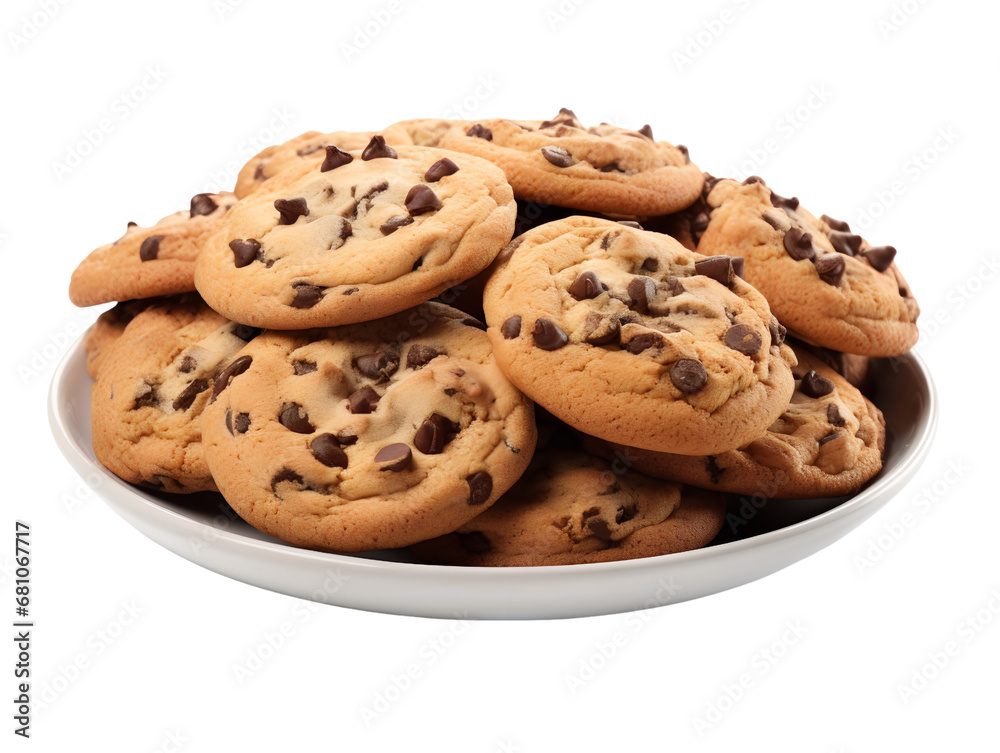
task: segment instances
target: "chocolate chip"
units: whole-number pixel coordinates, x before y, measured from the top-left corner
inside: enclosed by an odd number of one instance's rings
[[[164,236],[159,235],[155,235],[147,238],[143,241],[140,247],[140,260],[144,262],[157,259],[160,242]]]
[[[411,216],[438,210],[442,207],[442,202],[430,187],[424,184],[417,184],[410,189],[405,198],[404,203]]]
[[[458,541],[459,545],[466,551],[473,554],[480,554],[490,550],[491,546],[489,539],[480,531],[472,531],[465,533],[457,533]]]
[[[289,305],[294,308],[303,309],[310,308],[314,306],[323,298],[324,288],[306,283],[302,282],[293,284],[293,289],[296,294]]]
[[[838,231],[832,231],[829,237],[831,244],[837,252],[850,256],[855,256],[858,252],[863,241],[861,236]]]
[[[721,475],[727,470],[719,466],[715,457],[710,455],[706,459],[706,470],[708,473],[712,484],[717,485],[719,482]]]
[[[173,410],[178,411],[183,411],[189,409],[199,394],[207,390],[209,386],[208,379],[196,379],[190,383],[180,395],[173,401]]]
[[[324,433],[313,439],[310,444],[310,448],[313,455],[319,462],[328,467],[333,467],[348,468],[348,458],[336,436],[329,433]]]
[[[659,267],[659,262],[656,258],[650,257],[645,259],[641,267],[644,270],[652,272],[656,272]]]
[[[414,344],[410,348],[407,354],[406,364],[407,368],[416,370],[426,365],[440,354],[435,348],[426,345],[418,344]]]
[[[144,382],[137,390],[131,410],[135,410],[142,407],[159,407],[159,396],[155,385]]]
[[[624,346],[629,353],[638,354],[648,349],[662,347],[664,342],[662,336],[656,333],[642,333],[629,340]]]
[[[622,233],[618,232],[610,232],[603,236],[601,243],[601,250],[607,250],[611,245],[618,237]]]
[[[762,219],[770,225],[775,230],[782,231],[783,223],[777,213],[772,210],[763,212]]]
[[[470,489],[468,500],[468,504],[475,506],[485,503],[491,495],[493,490],[493,482],[491,477],[486,471],[479,471],[468,476],[466,479]]]
[[[289,468],[285,467],[276,472],[271,481],[272,492],[276,494],[278,484],[286,482],[291,482],[300,485],[304,485],[304,481],[301,475]]]
[[[352,155],[340,148],[334,145],[327,145],[325,148],[326,152],[326,156],[320,168],[320,172],[325,172],[350,163],[354,159]]]
[[[827,419],[830,424],[837,427],[845,427],[846,422],[841,413],[837,404],[833,403],[829,403],[827,406]]]
[[[362,154],[362,160],[367,161],[380,158],[398,159],[397,152],[391,147],[387,145],[384,138],[380,135],[375,135],[370,142],[365,148]]]
[[[635,518],[638,513],[637,507],[634,503],[630,505],[620,507],[616,512],[615,520],[616,524],[620,525]],[[616,492],[619,490],[617,487]]]
[[[732,257],[724,255],[718,255],[695,261],[695,274],[706,276],[728,287],[737,276],[742,276],[743,264],[737,264],[737,258],[742,262],[742,257]]]
[[[846,264],[843,257],[839,256],[828,256],[820,258],[814,258],[813,262],[821,280],[833,286],[839,286],[846,269]]]
[[[747,326],[742,324],[738,324],[729,328],[725,334],[724,339],[726,345],[730,348],[738,352],[751,357],[755,355],[759,352],[762,345],[762,338],[760,334]]]
[[[897,252],[893,246],[869,247],[864,253],[865,258],[873,268],[880,272],[886,272],[893,262]]]
[[[515,339],[520,335],[522,323],[522,316],[515,315],[507,319],[501,327],[500,331],[504,339]]]
[[[769,327],[772,343],[780,346],[780,345],[784,343],[787,332],[787,329],[779,323],[777,319],[772,317]]]
[[[342,295],[348,296],[353,294],[359,291],[359,288],[355,287],[354,287],[346,289],[342,293]]]
[[[652,129],[649,124],[644,124],[638,131],[639,133],[651,140],[654,140]]]
[[[399,215],[389,218],[386,222],[381,225],[380,229],[383,235],[387,235],[391,234],[401,227],[412,224],[414,221],[413,217]]]
[[[252,326],[240,324],[236,324],[233,329],[233,335],[246,342],[248,342],[260,335],[263,330]]]
[[[799,389],[805,396],[813,398],[818,398],[831,393],[834,389],[834,385],[832,381],[820,375],[814,370],[810,370],[802,379]]]
[[[223,391],[227,388],[234,378],[246,372],[252,364],[252,356],[241,356],[234,361],[228,366],[215,378],[212,396],[210,402],[214,402]]]
[[[313,361],[301,360],[295,360],[293,363],[294,375],[303,375],[315,372],[317,371],[317,363]]]
[[[433,164],[426,172],[424,178],[425,182],[437,182],[442,178],[456,173],[459,169],[458,165],[449,158],[442,158]]]
[[[605,544],[611,542],[611,533],[609,524],[604,520],[598,517],[590,517],[587,521],[587,526],[594,537]]]
[[[400,361],[399,354],[391,350],[383,350],[378,352],[364,355],[357,358],[355,364],[359,371],[366,377],[380,381],[385,381],[397,371]]]
[[[379,471],[390,471],[394,472],[404,470],[409,467],[412,457],[412,451],[408,445],[401,443],[393,443],[379,450],[374,459],[376,463],[380,465]]]
[[[543,121],[539,127],[542,129],[557,125],[580,123],[575,113],[571,110],[567,108],[560,108],[559,112],[556,117],[551,120]]]
[[[627,287],[627,293],[630,298],[630,308],[638,312],[642,313],[648,310],[649,302],[655,297],[656,287],[654,280],[652,278],[640,276],[632,279]]]
[[[479,138],[489,141],[492,141],[493,137],[492,131],[488,128],[478,123],[473,125],[466,131],[466,135],[470,137]]]
[[[672,384],[679,390],[685,394],[695,394],[706,386],[708,379],[707,373],[704,367],[699,361],[692,359],[680,359],[671,366],[669,374]]]
[[[352,429],[344,429],[337,433],[337,438],[342,446],[349,446],[354,444],[357,442],[358,438]]]
[[[381,396],[370,386],[366,385],[353,393],[348,397],[349,407],[349,411],[353,414],[370,414],[375,410]]]
[[[225,414],[225,425],[227,429],[231,436],[235,436],[233,425],[231,408],[227,407]]]
[[[777,194],[772,189],[770,198],[771,202],[774,207],[793,211],[799,207],[799,201],[797,197],[785,198]]]
[[[218,208],[218,204],[212,199],[210,194],[205,193],[201,193],[192,197],[190,204],[190,217],[206,215],[210,215]]]
[[[849,233],[850,230],[849,223],[835,219],[825,214],[820,217],[824,222],[834,230]]]
[[[448,442],[459,430],[458,426],[442,415],[434,413],[422,422],[414,437],[414,446],[424,454],[440,454]]]
[[[250,414],[242,412],[237,415],[235,421],[235,428],[238,434],[243,434],[249,430],[251,423]]]
[[[786,233],[783,240],[783,245],[787,253],[792,259],[797,261],[811,259],[815,257],[816,251],[812,242],[812,235],[809,233],[803,233],[799,228],[792,226]]]
[[[764,185],[764,180],[760,176],[752,175],[745,179],[742,183],[742,185],[750,185],[759,183]]]
[[[487,326],[482,322],[477,319],[469,317],[461,320],[461,324],[472,327],[478,329],[482,331],[487,331]]]
[[[234,257],[234,264],[236,268],[241,268],[247,266],[260,256],[261,248],[261,244],[255,239],[235,239],[228,244],[233,253]]]
[[[185,355],[177,369],[182,373],[189,373],[195,370],[197,363],[193,357],[189,355]]]
[[[602,293],[608,290],[607,286],[603,284],[593,271],[588,270],[581,273],[569,287],[568,291],[571,296],[577,300],[583,300],[595,298]]]
[[[681,152],[685,159],[685,164],[690,164],[691,161],[688,147],[682,144],[677,144],[676,148]]]
[[[546,146],[541,148],[541,152],[546,160],[557,167],[566,168],[575,164],[575,161],[568,151],[560,147]]]
[[[305,198],[299,197],[291,199],[278,199],[274,201],[274,206],[278,211],[280,215],[278,225],[290,225],[295,223],[299,217],[309,215],[309,210]]]
[[[626,171],[620,167],[617,161],[612,162],[607,164],[600,168],[601,173],[616,172],[620,172],[624,173]],[[564,135],[557,131],[556,135],[559,136]]]
[[[127,224],[127,228],[126,232],[128,232],[131,228],[138,227],[138,223],[137,223],[133,221],[129,221]]]
[[[605,317],[594,310],[588,314],[585,324],[584,341],[592,345],[603,345],[618,341],[620,334],[621,322],[616,316]]]
[[[544,350],[555,350],[565,346],[568,342],[568,338],[565,332],[550,320],[545,318],[538,318],[535,323],[532,334],[535,345]]]
[[[841,436],[840,432],[833,431],[818,440],[818,444],[821,446],[840,437]]]
[[[304,434],[311,433],[316,429],[309,420],[308,414],[305,412],[300,404],[295,402],[286,402],[282,406],[279,416],[279,423],[288,429],[294,432]]]

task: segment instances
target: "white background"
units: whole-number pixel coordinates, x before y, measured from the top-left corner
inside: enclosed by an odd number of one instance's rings
[[[2,621],[12,608],[13,521],[27,519],[34,530],[35,690],[62,688],[35,716],[31,742],[13,737],[13,704],[3,707],[2,750],[198,751],[363,749],[494,751],[733,749],[844,751],[995,748],[1000,629],[997,530],[997,241],[993,234],[998,158],[996,3],[853,0],[829,4],[774,0],[692,3],[607,1],[523,2],[176,0],[166,3],[6,0],[0,13],[0,97],[3,104],[0,242],[4,270],[3,466]],[[620,616],[549,622],[459,624],[321,608],[219,577],[157,547],[116,517],[72,472],[51,441],[45,415],[46,389],[59,356],[97,313],[73,309],[64,292],[74,265],[91,249],[119,236],[129,219],[148,225],[201,191],[232,184],[237,167],[265,141],[283,140],[305,130],[372,130],[411,116],[549,118],[561,105],[573,108],[586,123],[652,124],[656,137],[688,145],[696,163],[717,175],[760,173],[781,195],[798,195],[811,210],[847,220],[877,244],[890,243],[923,308],[920,352],[930,363],[940,391],[942,418],[936,447],[915,481],[889,506],[841,542],[781,573],[734,591],[657,610],[646,621]],[[902,699],[899,688],[950,640],[960,649],[915,698]],[[421,675],[386,712],[367,725],[362,712],[413,662]],[[234,672],[287,620],[294,632],[260,669],[241,683]],[[13,650],[3,653],[1,699],[14,697]],[[743,673],[753,681],[735,702],[723,700]],[[600,667],[582,688],[569,685],[585,664]],[[705,730],[698,723],[719,703],[728,710]],[[88,666],[67,681],[67,667],[82,654]],[[121,621],[124,604],[140,613]]]

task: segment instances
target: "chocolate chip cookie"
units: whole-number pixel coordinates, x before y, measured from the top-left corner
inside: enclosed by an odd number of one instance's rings
[[[732,180],[708,181],[705,201],[707,212],[689,226],[698,251],[707,255],[723,253],[746,258],[746,280],[760,290],[781,322],[808,342],[842,352],[872,356],[897,356],[906,352],[917,342],[919,306],[894,261],[896,250],[893,246],[873,246],[860,236],[851,232],[847,223],[824,215],[818,219],[801,206],[797,198],[785,198],[771,191],[758,177],[739,183]]]
[[[363,150],[350,152],[329,145],[321,155],[288,168],[234,208],[221,231],[215,235],[198,260],[195,281],[199,292],[214,309],[234,320],[260,327],[294,329],[348,324],[390,315],[428,300],[486,268],[511,237],[516,208],[510,187],[498,168],[479,158],[416,146],[392,148],[378,135]]]
[[[236,513],[258,529],[300,546],[341,551],[358,551],[405,546],[455,529],[491,505],[522,474],[534,451],[536,431],[531,404],[504,376],[494,362],[483,326],[463,313],[439,304],[429,303],[386,319],[331,329],[263,333],[218,378],[202,423],[208,461],[220,489]]]
[[[551,121],[522,121],[490,119],[464,123],[449,130],[439,142],[442,147],[488,159],[502,168],[518,199],[596,212],[653,215],[675,212],[688,206],[699,196],[703,183],[702,172],[691,162],[686,148],[654,140],[649,125],[635,131],[604,123],[587,129],[571,111],[564,108]]]
[[[814,498],[854,494],[881,470],[886,438],[885,421],[880,411],[840,375],[804,350],[796,349],[799,363],[796,369],[796,389],[785,411],[763,435],[740,449],[716,455],[695,457],[646,451],[586,438],[584,444],[588,450],[655,477],[719,491],[775,498]]]
[[[153,304],[164,300],[163,299],[144,299],[119,303],[109,310],[102,313],[84,335],[84,347],[86,354],[86,367],[89,375],[96,379],[103,361],[112,344],[120,338],[126,327],[136,315]]]
[[[130,221],[125,234],[116,241],[94,250],[76,269],[72,275],[69,292],[72,301],[77,307],[171,295],[194,291],[194,274],[195,260],[208,237],[219,229],[221,220],[237,200],[232,193],[198,194],[191,199],[190,208],[165,217],[151,227],[143,228]]]
[[[428,562],[451,565],[508,566],[566,565],[650,557],[699,548],[711,543],[724,522],[725,502],[723,495],[657,481],[634,471],[616,473],[610,464],[585,453],[562,450],[541,451],[523,477],[496,504],[450,534],[410,547],[417,557]]]
[[[784,330],[771,314],[763,297],[741,278],[742,260],[726,256],[704,257],[689,251],[669,237],[607,220],[576,217],[539,227],[515,239],[501,255],[484,293],[485,312],[497,361],[513,383],[558,418],[588,434],[646,449],[696,455],[732,450],[760,436],[780,416],[792,394],[794,354],[783,342]]]
[[[173,301],[154,305],[136,315],[101,360],[96,383],[92,389],[92,422],[94,451],[99,461],[123,480],[174,493],[215,490],[201,446],[200,416],[212,392],[214,381],[232,359],[259,331],[227,320],[200,301],[183,302]]]

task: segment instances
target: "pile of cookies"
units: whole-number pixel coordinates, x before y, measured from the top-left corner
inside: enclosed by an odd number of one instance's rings
[[[86,334],[94,448],[98,460],[124,480],[166,493],[219,492],[248,524],[298,546],[343,553],[405,547],[425,562],[490,566],[586,563],[660,555],[707,546],[722,528],[729,495],[807,498],[853,494],[880,472],[887,430],[881,412],[865,397],[868,357],[900,356],[916,343],[918,306],[895,264],[895,248],[871,245],[840,220],[814,215],[754,177],[740,183],[703,174],[684,147],[655,140],[649,125],[634,131],[605,124],[588,128],[564,108],[551,120],[407,120],[372,133],[310,132],[260,152],[242,169],[232,193],[203,194],[149,228],[130,223],[123,237],[90,253],[73,274],[69,296],[80,307],[116,302]]]

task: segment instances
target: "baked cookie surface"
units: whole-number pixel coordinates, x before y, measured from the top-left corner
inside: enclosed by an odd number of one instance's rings
[[[136,315],[150,306],[163,300],[157,299],[144,299],[119,303],[107,311],[103,312],[94,323],[89,327],[84,336],[84,347],[86,354],[86,367],[89,375],[96,379],[103,361],[113,343],[124,333],[126,327]]]
[[[817,498],[854,494],[881,470],[886,438],[886,427],[881,411],[838,373],[804,350],[796,349],[799,363],[796,369],[796,389],[785,411],[763,435],[740,449],[716,455],[697,457],[651,452],[586,438],[583,443],[587,449],[654,477],[719,491],[772,498]]]
[[[565,450],[542,450],[516,485],[493,506],[452,533],[410,547],[417,557],[427,562],[452,565],[509,566],[562,565],[613,561],[661,555],[703,547],[712,541],[721,528],[725,513],[724,496],[696,489],[687,489],[633,472],[615,473],[607,462],[581,452]]]
[[[517,480],[530,460],[537,438],[531,403],[506,379],[495,363],[480,323],[449,307],[431,303],[378,321],[324,330],[264,333],[246,348],[217,386],[202,423],[209,464],[220,489],[234,510],[253,526],[295,545],[339,551],[357,551],[405,546],[455,529],[490,505]]]
[[[215,377],[258,331],[227,320],[200,301],[162,302],[137,313],[103,357],[92,392],[93,447],[99,461],[123,480],[171,492],[192,492],[216,489],[201,448],[200,416],[211,394]]]
[[[195,278],[198,290],[211,306],[233,320],[260,327],[294,329],[347,324],[390,315],[423,302],[486,268],[512,235],[516,208],[512,193],[501,171],[482,159],[425,147],[392,147],[376,136],[362,151],[346,152],[333,146],[290,167],[237,205],[199,258]]]
[[[471,121],[448,130],[440,141],[441,147],[482,157],[500,166],[511,184],[518,199],[597,212],[654,215],[678,211],[690,205],[699,196],[703,182],[702,172],[690,161],[686,148],[653,140],[650,127],[634,131],[607,124],[586,128],[571,111],[563,108],[552,121],[522,121],[499,119]]]
[[[766,297],[774,314],[790,330],[815,345],[857,355],[896,356],[906,352],[917,342],[919,307],[895,262],[896,248],[889,246],[873,247],[860,236],[850,232],[849,224],[824,215],[819,219],[802,207],[797,198],[786,199],[774,193],[757,177],[741,183],[729,179],[706,183],[705,201],[709,213],[697,212],[690,228],[699,253],[736,255],[746,258],[746,279]]]
[[[189,209],[168,215],[150,227],[142,228],[134,223],[129,223],[126,233],[115,242],[100,247],[89,254],[72,274],[69,291],[71,301],[79,307],[171,295],[194,291],[194,277],[195,261],[208,237],[217,230],[223,217],[237,200],[232,193],[213,194],[199,194],[193,197]]]
[[[648,449],[696,455],[732,450],[761,435],[782,412],[792,394],[794,354],[783,342],[784,330],[770,313],[762,296],[739,277],[739,261],[726,257],[706,258],[685,249],[669,237],[607,220],[576,217],[541,226],[515,239],[501,255],[483,294],[488,331],[499,364],[514,384],[562,421],[588,434]]]

